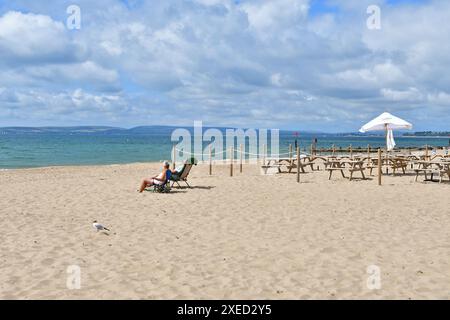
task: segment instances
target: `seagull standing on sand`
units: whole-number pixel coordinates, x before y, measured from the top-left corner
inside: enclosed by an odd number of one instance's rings
[[[110,230],[101,224],[96,221],[94,221],[93,224],[94,230],[95,228],[97,232],[100,231],[110,231]]]

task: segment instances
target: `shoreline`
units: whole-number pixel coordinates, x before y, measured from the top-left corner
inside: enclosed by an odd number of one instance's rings
[[[31,167],[9,168],[0,168],[0,172],[28,171],[35,170],[61,169],[68,168],[68,169],[81,168],[89,168],[108,167],[123,166],[148,164],[149,165],[159,164],[166,160],[158,160],[160,161],[138,162],[121,163],[105,164],[84,164],[56,165],[41,166]]]

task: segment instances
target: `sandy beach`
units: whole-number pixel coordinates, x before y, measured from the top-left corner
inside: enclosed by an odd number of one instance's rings
[[[229,167],[215,166],[213,176],[209,176],[207,165],[194,166],[190,179],[192,189],[174,189],[168,194],[136,191],[142,178],[159,172],[160,163],[83,167],[62,167],[0,171],[0,299],[329,299],[446,299],[450,298],[450,184],[414,182],[414,176],[383,177],[383,186],[379,187],[374,176],[368,181],[349,181],[335,174],[330,182],[325,171],[301,174],[302,183],[297,184],[295,174],[263,176],[256,165],[244,165],[244,173],[229,177]],[[81,288],[73,291],[67,288],[67,267],[78,265],[81,271]],[[381,272],[381,288],[373,291],[367,287],[367,267],[377,265]],[[92,221],[97,220],[112,229],[109,235],[93,230]]]

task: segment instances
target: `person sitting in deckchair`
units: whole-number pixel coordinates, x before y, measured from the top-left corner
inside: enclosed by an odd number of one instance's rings
[[[186,167],[186,165],[190,165],[197,164],[197,160],[195,158],[192,158],[185,160],[182,164],[178,165],[175,169],[171,170],[172,175],[173,179],[175,179],[179,178],[179,177],[185,169]]]
[[[186,163],[188,163],[188,161],[184,161],[184,163],[178,166],[173,170],[171,170],[171,173],[176,176],[180,174],[183,170],[185,166]]]
[[[139,192],[142,193],[147,187],[155,185],[162,185],[167,182],[167,178],[170,174],[170,168],[169,170],[170,165],[169,162],[165,161],[164,164],[162,172],[158,175],[147,179],[143,179],[142,183],[141,184]]]

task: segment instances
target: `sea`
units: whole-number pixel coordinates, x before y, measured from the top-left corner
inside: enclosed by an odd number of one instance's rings
[[[51,131],[45,130],[0,130],[0,170],[54,166],[81,165],[101,165],[143,162],[156,162],[171,159],[171,152],[173,144],[171,137],[174,128],[168,127],[146,127],[145,129],[135,130],[55,130]],[[289,145],[295,145],[296,140],[302,151],[308,152],[312,142],[317,139],[317,148],[331,148],[333,144],[337,148],[360,147],[365,148],[369,145],[374,148],[386,146],[384,136],[367,136],[315,133],[307,133],[291,131],[280,131],[279,138],[279,153],[285,153],[289,151]],[[431,147],[449,147],[449,137],[415,137],[395,136],[397,147],[414,147],[421,148],[427,145]],[[270,137],[269,135],[268,149],[270,153]]]

